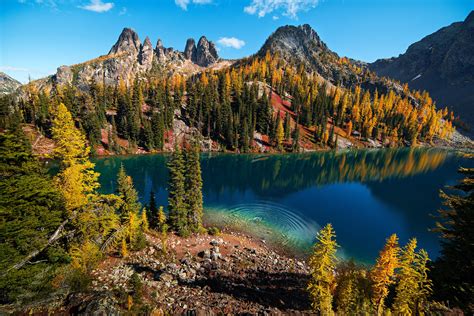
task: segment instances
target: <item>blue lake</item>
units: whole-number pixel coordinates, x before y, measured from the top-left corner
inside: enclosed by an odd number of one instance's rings
[[[345,258],[353,258],[360,262],[371,263],[390,234],[397,233],[403,245],[410,237],[416,237],[420,247],[426,249],[432,258],[437,257],[440,248],[438,235],[428,230],[435,224],[434,216],[441,205],[438,191],[447,185],[455,184],[461,177],[456,170],[461,166],[472,167],[472,162],[453,152],[436,149],[385,149],[381,150],[364,150],[316,153],[271,155],[203,154],[201,158],[205,215],[205,222],[210,225],[242,230],[297,254],[304,254],[310,251],[318,229],[328,223],[332,223],[336,231],[338,244],[342,245],[338,254]],[[159,205],[167,206],[167,194],[166,187],[168,174],[166,166],[168,155],[121,156],[95,159],[96,168],[101,174],[101,190],[105,193],[113,193],[116,188],[115,180],[121,162],[132,177],[142,203],[148,203],[150,191],[155,191]]]

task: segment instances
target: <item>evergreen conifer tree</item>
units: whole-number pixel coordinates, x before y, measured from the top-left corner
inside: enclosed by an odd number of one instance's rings
[[[466,313],[470,314],[474,313],[474,261],[473,263],[474,243],[474,168],[460,168],[458,171],[466,177],[452,188],[458,190],[458,194],[455,193],[449,194],[443,191],[441,193],[446,209],[439,210],[439,220],[437,223],[436,231],[440,233],[442,237],[442,245],[441,256],[435,261],[434,268],[432,272],[436,299],[443,301],[449,301],[453,305],[461,307]]]
[[[185,185],[186,193],[186,199],[185,203],[188,208],[188,226],[192,232],[199,232],[202,228],[203,205],[202,190],[202,180],[199,156],[199,148],[197,144],[192,144],[186,153],[186,172],[185,179],[186,187]]]
[[[29,264],[17,269],[11,267],[22,261],[32,252],[43,249],[55,231],[66,218],[65,203],[63,196],[36,158],[32,154],[31,147],[23,133],[19,130],[14,132],[0,132],[0,241],[0,299],[3,304],[8,303],[19,302],[23,299],[30,300],[52,291],[51,282],[58,268],[64,265],[69,261],[69,257],[63,248],[62,243],[53,244],[46,250],[40,252],[34,259],[35,264]]]
[[[169,175],[168,192],[168,202],[169,218],[171,227],[181,235],[187,235],[189,232],[187,213],[187,207],[185,199],[185,169],[183,153],[180,148],[176,144],[175,150],[168,164]]]
[[[156,204],[155,195],[154,191],[151,191],[150,194],[150,198],[148,208],[148,217],[151,229],[157,229],[158,227],[158,209]]]
[[[285,140],[289,140],[290,139],[291,131],[291,125],[289,112],[286,112],[284,122],[284,136]]]
[[[118,174],[117,179],[117,195],[121,198],[123,203],[120,207],[119,211],[122,222],[123,223],[129,219],[131,213],[135,214],[137,217],[141,209],[141,205],[138,199],[138,194],[136,190],[133,185],[131,177],[127,175],[123,164],[121,164]]]

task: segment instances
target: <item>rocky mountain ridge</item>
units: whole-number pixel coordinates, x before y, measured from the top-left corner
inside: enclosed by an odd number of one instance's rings
[[[472,127],[474,126],[474,10],[463,21],[454,23],[439,30],[410,45],[404,54],[387,59],[380,59],[368,65],[370,69],[379,75],[389,77],[408,83],[411,88],[427,90],[440,106],[448,106]]]
[[[268,38],[256,55],[262,58],[269,52],[272,55],[278,55],[285,60],[296,65],[303,65],[307,71],[312,72],[321,82],[325,83],[330,87],[338,86],[348,88],[353,88],[358,85],[373,92],[377,89],[379,93],[386,93],[390,90],[394,90],[397,94],[404,94],[402,85],[389,79],[383,79],[378,77],[368,69],[365,63],[345,57],[341,57],[329,48],[321,39],[315,30],[308,24],[298,26],[288,25],[280,27],[273,33]]]
[[[187,40],[183,51],[179,51],[169,47],[165,47],[159,38],[154,49],[151,40],[147,37],[141,42],[136,32],[129,28],[124,28],[117,41],[110,50],[108,54],[76,65],[59,67],[56,74],[49,78],[37,81],[40,88],[55,85],[71,84],[85,91],[91,80],[109,85],[114,85],[121,79],[129,82],[138,75],[142,75],[155,70],[169,74],[176,73],[187,75],[199,72],[210,67],[217,68],[229,66],[233,62],[222,60],[219,56],[215,44],[203,35],[198,42],[191,38]],[[360,84],[364,89],[375,90],[385,94],[390,88],[401,94],[403,90],[401,85],[389,80],[382,80],[373,74],[369,73],[367,67],[362,63],[346,58],[342,58],[328,48],[313,28],[307,24],[297,26],[286,25],[278,28],[266,41],[260,50],[249,58],[258,57],[264,57],[266,53],[277,54],[285,61],[296,65],[303,64],[306,70],[312,72],[322,82],[326,82],[329,87],[337,85],[350,88]]]
[[[110,50],[108,54],[86,62],[70,66],[62,66],[58,68],[57,73],[50,78],[51,83],[60,85],[65,84],[72,84],[80,88],[85,89],[92,79],[98,82],[102,82],[108,85],[116,84],[120,79],[128,81],[132,80],[136,76],[150,71],[155,67],[173,72],[193,73],[202,70],[203,67],[210,67],[220,62],[216,47],[214,43],[210,41],[203,35],[196,46],[194,39],[188,39],[184,52],[169,48],[164,47],[162,42],[159,38],[154,49],[148,36],[142,43],[137,33],[133,30],[129,28],[124,28],[117,41]]]
[[[13,92],[21,86],[22,84],[18,81],[6,74],[7,73],[0,72],[0,96],[3,95],[9,94]]]

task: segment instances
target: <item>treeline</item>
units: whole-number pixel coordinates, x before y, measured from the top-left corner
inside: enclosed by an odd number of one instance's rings
[[[221,149],[247,151],[255,150],[255,132],[268,136],[268,142],[275,150],[298,151],[302,141],[309,143],[313,146],[334,147],[339,136],[377,139],[387,146],[414,145],[419,141],[430,142],[436,137],[445,138],[453,131],[452,123],[454,116],[446,110],[438,110],[427,92],[409,91],[406,85],[400,95],[391,90],[384,94],[355,87],[336,87],[323,84],[316,74],[309,73],[302,65],[288,64],[277,56],[267,55],[263,58],[254,57],[226,69],[208,71],[186,78],[177,74],[172,76],[150,73],[140,80],[136,78],[129,82],[120,79],[114,87],[100,82],[91,81],[86,91],[82,91],[71,85],[55,86],[49,91],[39,90],[34,83],[25,86],[23,97],[17,102],[3,98],[0,105],[3,116],[8,116],[13,109],[17,109],[18,120],[36,125],[46,136],[51,137],[52,108],[62,102],[71,113],[76,126],[84,132],[92,149],[102,144],[108,151],[117,153],[131,151],[139,146],[149,151],[162,150],[166,142],[173,142],[173,123],[177,116],[205,137],[220,143]],[[291,105],[277,111],[272,104],[272,96],[275,92]],[[303,128],[307,129],[308,136],[303,139]]]

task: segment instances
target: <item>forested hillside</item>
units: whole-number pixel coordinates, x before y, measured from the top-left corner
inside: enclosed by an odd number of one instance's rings
[[[450,140],[453,134],[452,122],[454,115],[445,109],[438,109],[427,92],[410,91],[407,85],[402,87],[386,79],[380,79],[368,70],[346,58],[340,58],[322,43],[314,30],[306,25],[301,27],[284,27],[277,30],[265,44],[259,54],[220,68],[201,68],[201,72],[184,74],[178,71],[166,71],[156,66],[137,71],[127,72],[127,76],[99,81],[93,75],[87,82],[86,69],[78,73],[80,80],[57,81],[63,69],[45,85],[43,81],[26,84],[18,98],[8,96],[2,99],[3,112],[26,124],[24,128],[39,147],[46,148],[42,153],[47,155],[52,146],[42,145],[51,135],[51,113],[58,103],[63,103],[71,113],[76,126],[83,130],[93,151],[98,154],[131,153],[172,150],[175,140],[186,136],[199,136],[205,150],[252,151],[292,151],[352,147],[414,146],[420,143],[427,144],[443,139]],[[141,57],[144,50],[134,32],[126,28],[107,58],[114,58],[117,53]],[[291,47],[287,42],[288,38],[301,40],[293,46],[303,50],[290,59]],[[36,126],[45,139],[31,132]],[[106,60],[96,70],[105,71]],[[197,60],[189,49],[190,60]],[[159,61],[152,57],[153,66]]]

